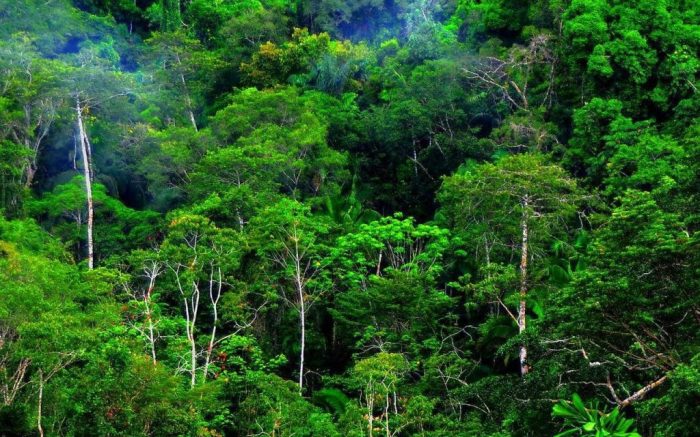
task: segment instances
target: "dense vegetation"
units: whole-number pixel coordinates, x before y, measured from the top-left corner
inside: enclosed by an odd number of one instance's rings
[[[687,0],[0,0],[0,436],[543,436],[547,435],[692,436],[700,429],[700,99],[700,2]]]

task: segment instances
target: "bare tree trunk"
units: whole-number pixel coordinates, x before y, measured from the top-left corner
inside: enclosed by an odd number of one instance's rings
[[[416,141],[417,140],[413,139],[412,149],[413,155],[413,161],[414,173],[415,177],[418,177],[418,164],[416,146]]]
[[[389,408],[390,404],[388,391],[385,395],[385,412],[384,410],[385,418],[385,427],[386,437],[391,437],[391,434],[389,424]]]
[[[305,327],[306,311],[302,288],[299,288],[300,306],[300,326],[301,330],[300,339],[300,351],[299,384],[299,389],[301,394],[303,387],[304,366],[305,352]]]
[[[36,169],[34,165],[30,163],[31,164],[28,164],[25,170],[25,185],[24,183],[25,188],[31,188],[36,173]]]
[[[94,267],[94,254],[93,231],[94,210],[93,207],[92,182],[92,174],[90,162],[91,153],[89,141],[84,126],[82,112],[83,108],[81,107],[80,98],[76,96],[76,108],[78,128],[79,132],[84,171],[85,186],[88,210],[87,227],[88,253],[88,267],[91,271]]]
[[[196,349],[196,344],[194,331],[195,327],[199,300],[199,290],[195,288],[192,298],[192,315],[190,315],[189,304],[186,297],[184,300],[186,312],[186,324],[187,322],[186,331],[187,336],[190,346],[190,365],[191,387],[196,386],[196,360],[197,356]]]
[[[155,345],[154,325],[152,311],[151,302],[151,298],[152,292],[155,286],[155,282],[157,275],[158,270],[155,264],[152,272],[151,272],[149,280],[149,286],[144,300],[149,331],[148,334],[151,353],[153,365],[155,366],[157,363]]]
[[[40,368],[39,372],[39,384],[38,401],[37,422],[37,426],[40,437],[44,437],[44,432],[42,424],[42,413],[43,395],[44,381],[43,376],[43,372]]]
[[[213,320],[211,334],[206,354],[203,377],[203,381],[206,381],[208,374],[208,370],[211,363],[211,359],[216,338],[218,319],[218,303],[221,296],[222,287],[223,283],[222,278],[221,268],[218,266],[218,278],[216,290],[214,286],[213,267],[210,274],[209,289],[209,294],[213,309]]]
[[[184,95],[188,113],[190,121],[195,131],[198,131],[198,129],[194,115],[193,110],[193,106],[185,78],[182,72],[182,65],[179,54],[175,54],[178,65],[180,70],[179,75],[183,88]]]
[[[200,291],[197,283],[193,281],[192,286],[192,293],[188,296],[184,289],[180,278],[180,274],[179,270],[181,266],[179,265],[175,268],[171,267],[175,277],[178,289],[182,297],[185,311],[186,335],[190,348],[190,370],[189,368],[191,388],[196,385],[196,364],[197,358],[195,332],[196,322],[199,306]]]
[[[370,387],[366,387],[366,392],[368,415],[368,419],[369,437],[373,437],[374,416],[373,415],[374,399],[374,395],[373,391]]]
[[[303,255],[300,254],[296,228],[294,231],[294,257],[295,279],[299,311],[300,333],[300,353],[299,376],[299,391],[301,395],[303,389],[304,367],[305,352],[306,298],[304,291],[304,280],[302,277],[302,270],[303,268],[301,264]]]
[[[155,343],[154,324],[152,316],[152,312],[150,304],[150,296],[145,302],[149,333],[148,334],[148,338],[152,360],[154,367],[157,363],[156,352],[155,347]]]
[[[522,201],[523,213],[521,225],[522,233],[520,271],[521,275],[520,282],[520,300],[519,304],[518,325],[519,334],[522,334],[526,328],[526,300],[528,289],[527,278],[528,256],[528,206],[529,198],[526,194]],[[525,376],[529,372],[529,367],[527,363],[527,347],[521,343],[519,354],[521,376]]]

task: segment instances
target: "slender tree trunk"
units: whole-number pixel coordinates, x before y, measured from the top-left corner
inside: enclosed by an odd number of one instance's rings
[[[390,404],[388,391],[385,396],[385,412],[384,410],[385,418],[385,427],[386,437],[391,437],[391,435],[389,423],[389,408]]]
[[[369,437],[373,437],[374,416],[373,415],[374,399],[374,395],[373,390],[370,382],[370,386],[366,387],[366,392],[368,415],[368,421]]]
[[[197,359],[195,334],[196,322],[198,314],[200,293],[199,287],[196,282],[192,281],[192,293],[188,296],[181,281],[180,269],[182,265],[175,267],[170,267],[174,274],[177,286],[183,300],[185,313],[186,331],[186,335],[190,348],[190,381],[192,389],[196,384],[196,365]]]
[[[236,210],[237,217],[240,231],[243,231],[245,223],[241,215],[240,210]]]
[[[156,353],[155,346],[155,341],[154,324],[152,316],[152,311],[150,303],[150,297],[148,297],[146,301],[147,320],[148,322],[150,350],[152,358],[153,365],[155,366],[157,363]]]
[[[190,317],[189,310],[189,304],[186,297],[185,300],[187,329],[186,330],[187,337],[190,345],[190,367],[191,387],[196,386],[196,345],[194,332],[196,320],[196,307],[193,303],[193,313]],[[194,296],[192,298],[194,301]],[[198,302],[198,295],[197,300]]]
[[[36,169],[34,165],[35,164],[29,163],[31,164],[28,164],[25,170],[25,185],[24,183],[25,188],[31,188],[36,173]]]
[[[152,292],[155,286],[156,272],[155,267],[149,280],[149,286],[145,298],[146,315],[147,317],[149,333],[149,340],[151,352],[152,360],[154,367],[157,363],[155,345],[155,341],[154,326],[151,303],[151,298]]]
[[[301,260],[302,256],[299,251],[298,240],[295,228],[294,258],[295,278],[299,312],[300,331],[300,353],[299,376],[298,385],[299,383],[299,391],[301,395],[303,389],[304,367],[305,352],[306,308],[306,299],[304,293],[304,280],[302,277],[302,269]]]
[[[188,115],[191,123],[195,131],[198,131],[197,123],[196,122],[193,111],[193,106],[185,78],[182,72],[182,65],[181,60],[179,54],[175,54],[179,70],[179,75],[183,88],[184,95],[187,108]]]
[[[37,426],[40,437],[44,437],[44,432],[42,424],[42,413],[43,395],[44,381],[43,376],[43,372],[40,368],[39,373],[39,384],[38,401],[37,422]]]
[[[191,387],[194,387],[196,384],[196,345],[193,332],[194,327],[188,317],[186,321],[187,325],[186,332],[189,344],[190,344],[190,379]],[[187,302],[184,303],[187,305]]]
[[[88,267],[91,271],[94,267],[94,254],[93,231],[94,210],[93,207],[92,182],[92,174],[90,162],[91,153],[89,141],[85,129],[83,120],[81,103],[79,97],[76,97],[76,110],[82,157],[83,159],[85,186],[88,210],[87,227],[88,253]]]
[[[528,214],[529,198],[526,194],[522,201],[523,211],[521,226],[522,232],[521,253],[520,270],[521,276],[520,281],[518,325],[518,330],[521,335],[526,329],[526,300],[528,289],[527,278],[528,256],[528,239],[529,235],[528,224]],[[527,347],[521,343],[519,354],[521,376],[525,376],[529,372],[529,367],[527,363]]]
[[[206,381],[208,374],[208,370],[210,366],[214,347],[216,340],[216,336],[218,320],[218,302],[221,296],[222,284],[223,286],[221,269],[222,268],[218,267],[218,281],[215,281],[213,275],[213,268],[210,274],[209,291],[210,300],[212,304],[213,312],[213,323],[209,342],[206,353],[203,377],[203,381]],[[216,290],[214,287],[214,282],[216,282]]]
[[[300,288],[300,296],[301,300],[300,309],[300,326],[301,330],[300,341],[300,349],[299,386],[300,393],[302,392],[303,386],[304,367],[305,351],[305,320],[306,316],[305,311],[306,311],[305,304],[303,300],[303,292]]]

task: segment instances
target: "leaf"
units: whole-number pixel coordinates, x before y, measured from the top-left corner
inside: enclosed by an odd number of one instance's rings
[[[554,416],[565,417],[578,418],[578,413],[567,404],[563,402],[558,403],[560,404],[554,404],[552,412]]]
[[[571,429],[555,435],[554,437],[565,437],[577,434],[579,433],[579,430],[576,428],[572,428],[574,429]]]
[[[582,400],[578,394],[574,393],[572,397],[572,404],[580,413],[588,415],[584,404]]]
[[[347,405],[351,400],[340,390],[332,388],[325,388],[314,393],[314,399],[315,403],[321,406],[339,416],[344,413]]]

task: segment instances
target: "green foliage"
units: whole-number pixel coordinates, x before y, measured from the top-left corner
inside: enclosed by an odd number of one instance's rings
[[[314,402],[336,415],[341,415],[345,413],[347,405],[350,401],[347,395],[340,390],[331,388],[325,388],[314,392]]]
[[[340,237],[334,250],[339,262],[337,266],[344,270],[343,276],[355,287],[362,286],[369,277],[394,272],[402,272],[411,273],[434,281],[442,270],[443,255],[449,246],[448,231],[435,226],[420,224],[416,226],[414,220],[410,218],[404,219],[400,213],[392,217],[385,217],[378,221],[360,225],[358,231]]]
[[[21,183],[23,175],[22,169],[22,165],[29,156],[28,150],[14,143],[7,141],[0,142],[0,183],[0,204],[4,210],[8,209],[17,210],[21,209],[23,193],[23,188]]]
[[[552,408],[552,416],[564,419],[568,430],[556,435],[559,436],[577,435],[598,436],[640,437],[642,435],[633,430],[633,419],[625,419],[617,407],[610,412],[599,411],[597,404],[586,407],[578,394],[574,394],[571,401],[561,401]]]
[[[700,15],[699,2],[639,0],[298,0],[17,0],[0,4],[0,435],[218,436],[229,435],[321,436],[695,435],[699,393],[700,221],[699,61]],[[88,215],[77,112],[91,146],[86,157],[93,182],[95,270],[86,264]],[[527,373],[521,377],[520,348],[527,348]]]
[[[330,415],[322,411],[299,396],[296,386],[290,381],[286,381],[274,375],[259,374],[252,378],[245,397],[240,404],[240,409],[237,414],[237,429],[247,433],[260,431],[282,435],[290,435],[334,437],[339,435]]]
[[[638,422],[647,428],[653,429],[660,435],[671,435],[688,436],[692,434],[697,425],[697,411],[698,407],[695,401],[700,393],[700,376],[699,367],[700,361],[696,355],[690,360],[689,364],[680,365],[673,373],[670,378],[671,385],[665,393],[639,405],[637,411],[639,417]]]
[[[95,229],[96,258],[106,258],[113,253],[138,247],[152,241],[159,228],[159,218],[157,214],[147,211],[136,211],[125,206],[118,200],[108,195],[106,188],[100,184],[93,184],[93,193],[96,222]],[[81,258],[83,246],[87,237],[85,227],[87,216],[87,205],[84,187],[84,178],[76,175],[69,183],[56,186],[52,192],[39,199],[34,199],[28,202],[27,207],[30,213],[45,220],[45,224],[69,246],[74,248],[76,257]]]
[[[529,243],[534,253],[544,250],[557,236],[565,232],[565,222],[575,215],[581,197],[575,181],[567,175],[561,167],[547,163],[542,154],[521,154],[505,156],[493,164],[488,163],[478,166],[465,167],[464,171],[445,179],[438,198],[443,206],[441,212],[444,218],[458,230],[464,241],[469,243],[479,260],[489,259],[493,261],[511,258],[511,241],[518,241],[524,221],[529,225]]]

